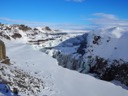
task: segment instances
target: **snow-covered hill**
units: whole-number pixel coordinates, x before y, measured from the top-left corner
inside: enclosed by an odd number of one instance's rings
[[[90,45],[91,46],[87,48],[87,50],[93,49],[93,52],[90,53],[95,55],[93,56],[97,56],[96,55],[103,58],[112,60],[117,59],[117,60],[122,59],[124,61],[128,61],[128,55],[126,53],[128,52],[127,48],[128,50],[128,44],[127,46],[128,38],[127,40],[128,34],[128,30],[122,29],[124,28],[115,27],[113,28],[107,29],[97,30],[99,31],[94,31],[90,33],[87,39],[88,39],[88,45]],[[93,48],[89,48],[91,47],[92,44]],[[89,55],[88,53],[87,55]]]
[[[121,87],[114,84],[113,83],[100,80],[88,74],[83,74],[79,73],[76,71],[74,71],[58,66],[58,62],[50,56],[47,55],[43,53],[38,50],[35,50],[35,46],[34,48],[33,46],[24,44],[25,43],[10,41],[12,42],[6,42],[7,48],[7,55],[10,57],[12,65],[18,68],[20,68],[26,71],[31,75],[34,77],[41,79],[43,82],[44,87],[38,95],[39,96],[86,96],[84,95],[91,96],[127,96],[128,94],[128,93],[127,89]]]
[[[0,28],[0,38],[2,39],[13,40],[17,40],[22,41],[26,43],[37,44],[44,43],[44,42],[52,40],[61,38],[65,36],[65,39],[67,36],[67,38],[69,37],[66,32],[63,32],[59,30],[53,30],[46,26],[47,27],[41,27],[31,28],[27,26],[23,25],[7,25],[3,24],[3,26],[1,23]],[[76,34],[71,34],[74,35]]]
[[[127,43],[128,39],[127,30],[122,28],[116,27],[111,28],[107,29],[103,29],[90,31],[83,31],[73,32],[73,30],[68,31],[62,30],[63,31],[57,30],[53,30],[48,27],[43,27],[31,28],[27,26],[23,25],[0,25],[0,37],[5,43],[7,47],[7,54],[11,61],[11,67],[6,66],[8,70],[19,70],[19,73],[24,73],[29,78],[28,83],[32,78],[39,79],[39,85],[43,84],[37,91],[33,86],[31,91],[27,90],[28,88],[24,91],[16,85],[18,81],[14,84],[19,90],[21,95],[25,95],[30,94],[40,96],[86,96],[84,95],[91,96],[127,96],[128,94],[126,85],[128,85],[128,59],[127,50],[128,48]],[[5,73],[10,74],[17,76],[17,73],[10,71],[4,70]],[[81,73],[94,73],[94,75],[80,74]],[[31,93],[33,89],[36,90],[35,94]],[[107,82],[98,79],[104,79],[102,80],[113,81],[111,82]],[[16,82],[13,78],[11,82]],[[76,72],[71,70],[79,71],[80,73]],[[44,52],[50,55],[50,56],[43,53]],[[119,81],[124,84],[117,83]],[[58,60],[53,59],[52,57],[56,58]],[[73,69],[69,70],[64,68]],[[27,82],[24,79],[23,82]],[[30,84],[31,87],[34,84]],[[121,86],[116,86],[116,84],[119,85]],[[96,76],[97,78],[91,76]],[[115,82],[114,80],[119,80]],[[57,66],[59,65],[64,67]],[[5,79],[8,81],[8,78]],[[5,76],[8,77],[8,75]]]
[[[102,79],[110,81],[115,79],[120,81],[125,84],[128,85],[128,54],[127,56],[128,48],[128,44],[127,46],[128,38],[127,40],[128,34],[128,30],[122,28],[116,27],[112,27],[114,28],[95,30],[91,31],[80,36],[80,35],[73,38],[68,39],[63,42],[60,43],[56,46],[51,49],[49,48],[42,49],[42,50],[51,55],[58,60],[59,64],[60,65],[67,68],[79,71],[79,72],[86,73],[90,72],[93,73],[97,73],[100,77]]]

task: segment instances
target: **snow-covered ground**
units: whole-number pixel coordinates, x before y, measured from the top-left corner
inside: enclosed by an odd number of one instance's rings
[[[128,61],[128,55],[126,53],[128,52],[127,48],[128,50],[128,44],[126,44],[128,41],[127,36],[128,38],[128,30],[125,29],[120,27],[112,27],[114,28],[104,29],[99,30],[95,31],[97,30],[90,32],[90,33],[87,39],[90,46],[91,44],[92,46],[92,48],[91,48],[90,47],[85,50],[90,50],[92,49],[94,51],[92,52],[91,53],[92,54],[94,55],[92,56],[98,56],[106,59],[115,60],[115,59],[117,60],[122,59],[124,61]],[[93,40],[94,41],[93,37],[94,38],[96,39],[96,35],[97,37],[100,36],[99,40],[97,40],[97,43],[99,44],[94,44]],[[85,56],[90,55],[90,53],[88,53],[89,54],[85,54]]]
[[[91,59],[95,58],[95,56],[99,56],[108,60],[119,59],[123,59],[121,60],[127,61],[128,57],[127,53],[127,49],[128,47],[126,43],[127,43],[128,39],[127,40],[128,35],[126,30],[117,27],[108,29],[97,30],[91,31],[88,35],[88,31],[83,31],[85,32],[78,30],[79,31],[69,30],[55,31],[53,30],[49,31],[43,28],[39,27],[35,30],[36,29],[30,29],[26,31],[18,29],[22,26],[5,26],[7,25],[0,27],[0,38],[5,42],[7,51],[7,55],[11,60],[11,67],[7,67],[7,71],[5,67],[4,71],[0,71],[0,72],[2,76],[4,72],[8,73],[8,70],[12,71],[16,66],[16,70],[23,70],[23,72],[28,73],[26,76],[30,76],[41,79],[42,82],[43,80],[43,87],[41,90],[40,94],[36,96],[128,96],[128,88],[124,89],[123,85],[119,86],[120,84],[109,82],[104,81],[97,79],[94,77],[88,74],[82,74],[62,67],[57,64],[60,64],[56,60],[51,57],[40,51],[38,50],[41,48],[45,48],[41,51],[46,50],[43,52],[49,53],[52,57],[53,53],[59,52],[63,55],[63,53],[68,55],[70,56],[62,56],[65,57],[63,59],[61,56],[59,60],[63,61],[70,65],[73,64],[72,60],[68,60],[72,62],[67,62],[65,58],[72,59],[70,58],[71,56],[77,58],[80,62],[79,58],[82,59],[81,56],[84,58],[82,62],[86,62],[86,59],[88,62],[88,57],[91,57]],[[87,63],[81,63],[77,64],[74,59],[76,66],[80,66],[81,68],[88,69]],[[1,96],[1,94],[6,95],[11,94],[13,93],[7,93],[9,94],[4,93],[4,87],[1,83],[0,85],[0,96]],[[126,74],[121,76],[127,77],[127,72]],[[24,96],[22,92],[20,92],[21,96]],[[9,77],[8,76],[10,73],[5,76],[5,77]],[[28,92],[24,92],[24,94],[30,93]],[[14,75],[16,75],[14,70],[13,76]],[[28,44],[33,44],[31,45],[26,45]],[[35,94],[31,94],[31,96],[34,95]],[[127,80],[124,79],[126,82]],[[34,90],[33,86],[32,89]],[[80,35],[82,36],[77,36]],[[84,66],[82,65],[85,64]]]
[[[33,46],[25,44],[25,43],[14,41],[7,41],[5,42],[7,49],[7,55],[11,60],[12,66],[17,66],[17,67],[26,71],[32,75],[43,80],[44,84],[44,89],[42,89],[40,94],[37,96],[128,96],[128,90],[126,89],[124,89],[120,86],[118,86],[110,82],[108,82],[97,79],[91,75],[78,73],[78,72],[67,69],[60,66],[58,66],[58,64],[56,60],[40,51],[35,49]]]

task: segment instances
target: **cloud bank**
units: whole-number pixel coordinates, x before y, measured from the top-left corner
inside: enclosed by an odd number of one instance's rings
[[[95,17],[93,18],[87,19],[91,22],[93,22],[91,23],[97,25],[95,26],[107,27],[111,27],[115,26],[122,27],[128,27],[128,20],[122,19],[120,19],[116,16],[112,14],[98,13],[94,13],[96,14],[91,14]]]

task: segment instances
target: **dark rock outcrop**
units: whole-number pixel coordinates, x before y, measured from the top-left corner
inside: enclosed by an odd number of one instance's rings
[[[12,38],[16,39],[17,38],[21,38],[22,37],[21,34],[17,33],[14,33],[12,36]]]
[[[32,29],[31,28],[25,25],[21,25],[23,24],[19,25],[19,29],[23,31],[27,31]]]
[[[103,80],[110,81],[115,80],[122,81],[120,82],[128,86],[128,62],[125,62],[121,60],[115,60],[110,63],[111,62],[107,62],[110,60],[105,60],[104,58],[96,57],[94,66],[92,67],[91,67],[90,71],[91,73],[95,73],[99,75],[99,77]]]
[[[10,64],[10,60],[6,55],[6,50],[4,42],[0,40],[0,61],[1,63]]]

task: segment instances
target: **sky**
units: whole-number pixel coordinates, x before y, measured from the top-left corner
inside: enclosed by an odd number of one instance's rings
[[[1,8],[0,15],[0,22],[8,24],[25,24],[31,26],[49,26],[61,28],[78,29],[84,29],[95,26],[104,26],[108,25],[115,26],[128,26],[128,11],[127,13],[128,5],[128,0],[0,0],[0,10]]]

